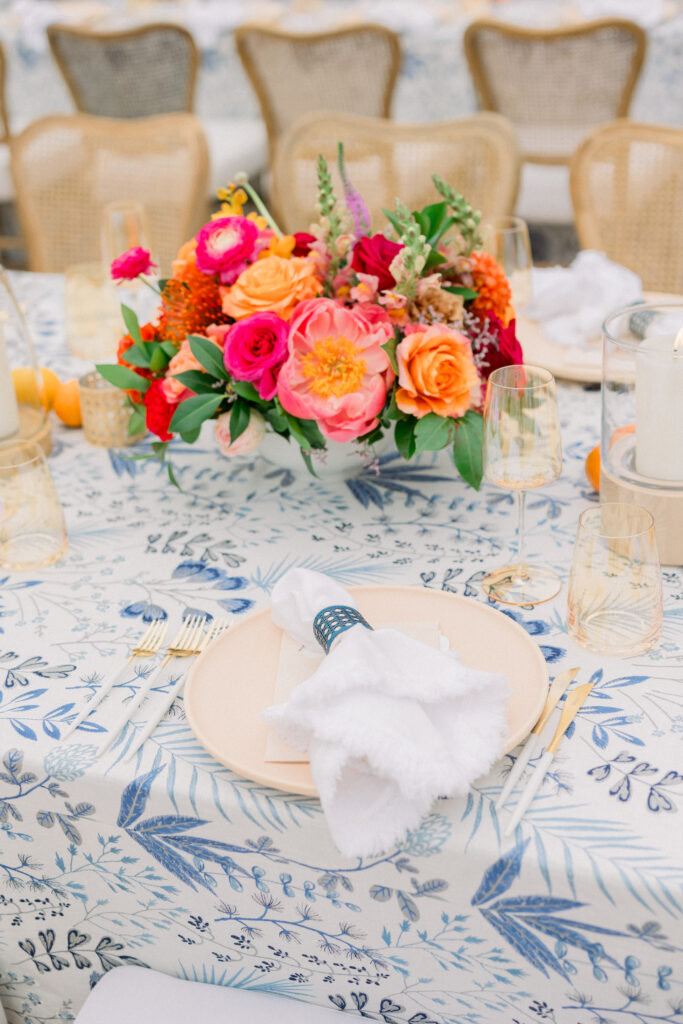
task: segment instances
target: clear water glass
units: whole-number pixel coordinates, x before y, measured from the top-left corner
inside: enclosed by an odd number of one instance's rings
[[[32,441],[0,448],[0,567],[11,570],[33,570],[57,561],[66,553],[68,541],[63,511],[42,449]]]
[[[526,223],[522,218],[513,216],[501,216],[490,221],[483,227],[483,240],[485,249],[495,258],[505,272],[511,287],[513,307],[517,310],[521,310],[530,303],[532,296],[532,256],[528,228]]]

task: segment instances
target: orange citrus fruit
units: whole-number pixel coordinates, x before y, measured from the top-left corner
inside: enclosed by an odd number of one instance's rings
[[[53,405],[55,395],[60,383],[58,376],[49,368],[40,366],[39,370],[42,380],[40,387],[38,388],[34,371],[30,366],[24,366],[11,371],[17,400],[21,404],[26,404],[36,406],[40,400],[45,409],[49,410]]]
[[[589,482],[596,491],[599,492],[600,486],[600,446],[598,445],[591,450],[585,461],[585,473]]]
[[[71,427],[80,427],[82,423],[80,399],[78,380],[75,378],[60,384],[56,392],[53,407],[55,413],[64,424]]]

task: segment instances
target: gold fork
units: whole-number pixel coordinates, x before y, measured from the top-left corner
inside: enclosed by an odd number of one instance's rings
[[[132,649],[130,654],[126,661],[126,665],[130,665],[136,658],[145,658],[150,657],[157,653],[163,644],[167,629],[167,623],[161,620],[154,620],[148,627]],[[60,742],[65,741],[104,699],[120,679],[125,671],[125,667],[110,677],[110,678],[84,706],[78,714],[74,721],[61,736]]]
[[[184,672],[166,695],[158,710],[145,725],[140,734],[134,741],[123,760],[130,760],[154,731],[168,711],[184,686],[185,678]],[[197,650],[189,653],[200,653],[207,649],[210,644],[221,636],[230,627],[231,619],[215,620],[199,642]]]
[[[163,659],[158,667],[140,687],[134,697],[124,708],[121,714],[112,726],[106,739],[99,749],[97,756],[104,754],[120,734],[150,692],[160,671],[166,666],[171,658],[188,654],[194,653],[195,638],[199,636],[205,620],[205,616],[194,615],[184,620],[176,635],[169,646]]]

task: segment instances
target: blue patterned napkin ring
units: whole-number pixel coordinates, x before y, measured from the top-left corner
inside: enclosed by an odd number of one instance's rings
[[[357,609],[350,606],[335,605],[326,607],[317,613],[313,622],[313,631],[316,639],[327,655],[336,638],[347,630],[358,624],[362,625],[369,630],[373,629]]]

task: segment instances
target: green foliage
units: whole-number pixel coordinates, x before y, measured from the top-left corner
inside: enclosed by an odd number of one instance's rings
[[[263,408],[267,408],[270,403],[261,398],[256,388],[251,382],[232,380],[231,385],[232,390],[238,395],[246,400],[251,402]]]
[[[141,345],[147,344],[142,341],[138,318],[134,311],[129,307],[122,303],[121,308],[122,315],[126,328],[127,332],[136,344]]]
[[[426,451],[433,451],[440,450],[450,443],[453,432],[453,420],[430,412],[418,420],[415,429],[415,450],[416,454]]]
[[[434,174],[432,180],[436,189],[443,197],[452,214],[455,225],[464,239],[466,247],[464,255],[469,255],[473,249],[478,248],[483,244],[479,231],[479,227],[481,220],[481,213],[473,209],[467,200],[438,175]]]
[[[227,380],[229,376],[224,364],[222,349],[205,337],[190,335],[187,339],[192,353],[204,369],[215,378],[221,380]]]
[[[197,394],[216,394],[216,386],[217,382],[215,378],[208,374],[198,370],[187,370],[170,376]]]
[[[382,345],[380,346],[387,354],[391,367],[396,374],[398,374],[398,365],[396,357],[396,350],[399,339],[395,332],[393,336]]]
[[[186,433],[192,431],[215,413],[223,400],[224,395],[212,395],[200,394],[189,398],[179,404],[172,417],[169,428],[171,432]]]
[[[324,157],[320,153],[317,163],[318,197],[317,204],[321,217],[321,221],[325,234],[324,240],[331,258],[328,270],[328,281],[332,281],[340,266],[340,257],[338,253],[337,239],[344,233],[345,225],[337,206],[337,201],[328,167]]]
[[[453,446],[453,454],[454,462],[460,474],[475,490],[479,490],[483,474],[482,463],[483,417],[479,413],[469,410],[456,422],[455,436]]]
[[[409,460],[415,453],[416,449],[415,432],[416,422],[415,418],[397,420],[395,428],[394,437],[397,448],[399,452],[404,459]]]
[[[149,380],[140,376],[132,370],[128,368],[114,364],[97,364],[95,368],[100,374],[105,379],[117,387],[128,390],[137,390],[144,395],[150,384]]]
[[[247,402],[241,398],[237,398],[231,408],[230,417],[230,437],[231,443],[237,440],[244,432],[248,427],[251,414],[251,409]]]
[[[401,201],[397,199],[394,213],[383,211],[397,231],[398,236],[404,247],[400,255],[402,263],[402,272],[397,278],[395,290],[399,293],[411,298],[417,293],[417,283],[424,269],[431,250],[425,235],[421,232],[419,223],[416,218]]]

